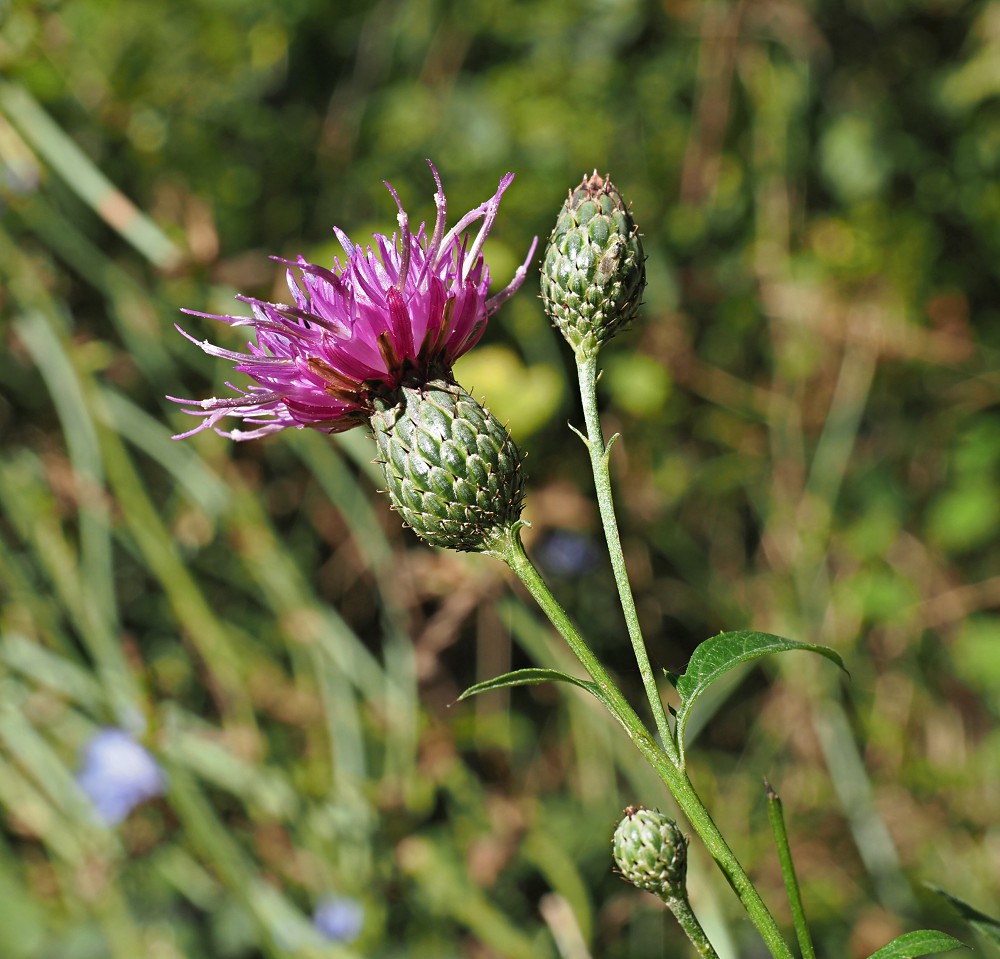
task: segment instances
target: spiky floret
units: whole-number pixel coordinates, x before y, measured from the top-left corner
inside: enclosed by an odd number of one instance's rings
[[[541,270],[541,290],[544,306],[552,322],[579,355],[592,355],[636,314],[645,284],[645,257],[638,229],[625,202],[608,177],[602,177],[595,172],[584,177],[580,185],[569,193],[547,245]]]
[[[638,888],[653,892],[665,901],[686,898],[687,840],[673,821],[658,811],[633,807],[629,807],[614,833],[613,852],[615,861],[624,879]]]
[[[248,375],[252,382],[245,387],[228,384],[236,395],[197,400],[170,397],[200,422],[177,439],[211,428],[234,440],[250,440],[290,427],[308,427],[327,432],[340,432],[365,423],[373,411],[375,398],[395,391],[408,376],[426,379],[449,375],[455,360],[477,343],[490,316],[522,285],[535,245],[507,288],[489,298],[490,273],[481,250],[498,214],[501,199],[514,177],[510,172],[501,179],[494,196],[461,217],[451,229],[446,229],[447,206],[438,171],[430,164],[437,188],[434,198],[437,214],[432,230],[422,223],[414,233],[394,188],[386,184],[397,205],[399,232],[389,237],[376,233],[373,246],[356,244],[340,229],[334,229],[345,256],[333,260],[333,269],[310,263],[303,256],[289,263],[288,283],[293,305],[271,303],[243,296],[253,316],[228,316],[185,311],[251,330],[254,336],[243,353],[193,339],[207,354],[234,362],[236,371]],[[251,428],[224,430],[219,425],[228,418],[240,420]],[[474,238],[468,230],[477,220],[482,222]]]
[[[505,427],[460,386],[445,378],[425,383],[416,382],[403,386],[393,397],[379,400],[370,422],[379,451],[391,502],[406,524],[429,544],[465,551],[488,551],[497,538],[518,524],[523,498],[522,457]]]

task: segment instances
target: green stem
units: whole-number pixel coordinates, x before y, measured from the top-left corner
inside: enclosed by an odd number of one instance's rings
[[[778,853],[783,878],[792,914],[795,931],[803,959],[816,959],[816,954],[806,920],[805,913],[791,852],[784,820],[781,799],[765,779],[769,817]]]
[[[718,955],[693,911],[687,898],[672,898],[664,900],[679,924],[694,946],[699,956],[709,959],[718,959]]]
[[[656,742],[550,591],[528,558],[516,528],[504,531],[496,537],[487,552],[505,561],[519,578],[578,658],[600,691],[600,699],[612,713],[664,783],[738,896],[752,921],[775,959],[794,959],[767,907],[711,817],[684,771]]]
[[[647,653],[624,560],[615,512],[609,470],[610,449],[617,436],[605,443],[598,411],[596,389],[598,374],[597,365],[598,355],[594,353],[577,353],[577,364],[580,392],[587,432],[586,441],[590,456],[598,504],[619,596],[638,667],[660,738],[669,754],[674,758],[674,743],[657,684]]]

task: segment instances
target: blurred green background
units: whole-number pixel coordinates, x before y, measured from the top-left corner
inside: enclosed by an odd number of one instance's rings
[[[486,253],[501,286],[583,173],[610,171],[643,230],[650,280],[641,320],[605,350],[606,429],[624,433],[613,460],[624,543],[655,667],[679,670],[698,640],[745,625],[838,648],[853,678],[797,654],[738,675],[693,718],[692,777],[782,921],[788,921],[760,783],[765,774],[781,793],[820,953],[858,958],[917,923],[972,938],[928,880],[995,914],[1000,898],[1000,34],[1000,2],[607,0],[328,2],[317,0],[0,1],[0,809],[0,957],[13,959],[342,956],[578,959],[689,954],[658,904],[611,874],[610,836],[625,804],[671,805],[618,730],[574,689],[530,688],[451,706],[460,689],[516,665],[566,663],[567,653],[496,562],[423,548],[377,496],[368,437],[297,432],[240,447],[210,434],[177,444],[168,437],[190,423],[163,395],[217,396],[231,372],[175,332],[180,308],[234,313],[236,293],[287,298],[274,254],[330,261],[335,223],[358,239],[395,228],[391,180],[415,222],[434,216],[428,156],[440,169],[453,217],[488,198],[506,170],[517,172]],[[457,374],[504,419],[529,455],[529,549],[630,693],[642,696],[605,563],[582,448],[565,423],[580,421],[568,356],[542,314],[534,271]],[[81,746],[103,725],[142,725],[171,787],[112,833],[94,824],[73,778]],[[704,855],[693,850],[691,898],[724,959],[762,954],[734,898]],[[363,901],[366,928],[352,948],[307,944],[312,906],[330,891]],[[235,350],[239,332],[189,317],[185,328]]]

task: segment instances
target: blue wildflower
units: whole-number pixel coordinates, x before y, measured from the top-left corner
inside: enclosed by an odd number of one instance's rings
[[[164,792],[165,780],[162,771],[148,751],[127,733],[120,729],[110,728],[99,731],[83,749],[81,768],[77,776],[79,786],[92,802],[99,818],[109,826],[118,825],[139,804]]]
[[[600,553],[592,539],[581,533],[564,530],[554,530],[544,541],[539,549],[541,563],[554,575],[562,577],[578,576],[591,571],[599,565]]]
[[[324,898],[318,903],[314,915],[314,925],[321,934],[330,941],[348,944],[357,939],[362,930],[364,922],[364,912],[362,904],[353,898],[330,895]]]

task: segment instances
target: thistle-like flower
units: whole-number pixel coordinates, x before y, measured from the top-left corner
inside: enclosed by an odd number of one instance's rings
[[[414,234],[394,188],[386,184],[397,205],[399,231],[389,238],[376,233],[373,247],[354,244],[342,230],[334,228],[346,258],[334,260],[333,270],[307,262],[303,257],[289,263],[288,282],[294,306],[240,297],[252,307],[252,318],[184,311],[255,330],[256,342],[251,341],[245,354],[189,338],[210,355],[235,362],[235,369],[255,381],[245,389],[228,384],[237,396],[192,400],[169,397],[201,420],[195,428],[175,438],[185,438],[209,427],[234,440],[254,439],[289,427],[310,427],[333,434],[367,422],[375,411],[376,401],[391,395],[407,381],[425,382],[450,375],[454,361],[477,343],[491,314],[522,285],[536,242],[509,285],[490,299],[486,296],[491,278],[481,250],[514,174],[504,175],[494,196],[466,214],[446,232],[446,201],[437,170],[430,164],[437,187],[435,224],[429,236],[423,222]],[[252,428],[225,431],[218,426],[227,416],[240,419]],[[478,233],[471,240],[466,231],[475,222],[482,221]]]
[[[137,805],[163,793],[165,786],[164,774],[148,751],[127,733],[121,729],[109,728],[100,731],[87,744],[83,751],[81,768],[77,776],[79,786],[93,804],[98,818],[112,827],[123,821]]]
[[[541,291],[544,306],[551,320],[579,356],[593,355],[633,318],[638,309],[646,282],[645,257],[638,229],[624,200],[609,178],[598,175],[596,171],[571,192],[561,210],[545,251],[541,274]]]

